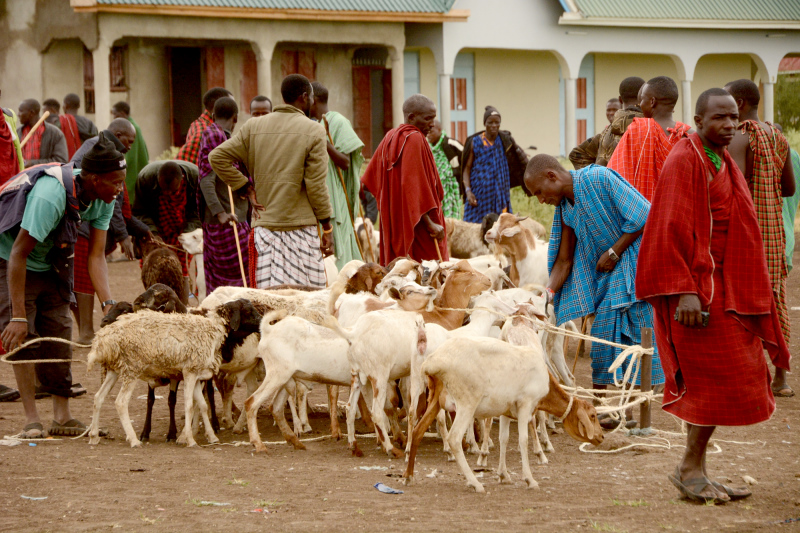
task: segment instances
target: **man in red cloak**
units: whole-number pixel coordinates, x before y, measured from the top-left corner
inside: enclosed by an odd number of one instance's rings
[[[663,409],[688,423],[687,447],[682,461],[669,478],[685,497],[699,501],[721,503],[750,496],[749,489],[732,489],[709,479],[705,466],[706,449],[716,426],[750,425],[769,419],[776,408],[770,385],[770,374],[762,351],[766,347],[775,366],[789,370],[790,354],[782,334],[753,202],[743,175],[726,148],[733,138],[739,118],[735,100],[722,89],[708,89],[697,99],[695,121],[697,132],[677,143],[667,158],[658,181],[640,249],[636,281],[636,296],[649,302],[655,310],[655,335],[665,375]]]
[[[640,105],[644,117],[635,118],[620,140],[607,166],[620,174],[640,192],[648,201],[652,201],[653,193],[665,160],[676,143],[691,132],[691,126],[674,120],[673,113],[679,94],[675,81],[665,76],[660,76],[650,80],[641,87],[639,95]]]
[[[435,104],[428,98],[420,94],[409,97],[403,104],[405,124],[389,131],[379,145],[361,180],[364,187],[376,197],[380,213],[380,263],[385,266],[397,257],[410,257],[417,261],[442,259],[449,260],[442,207],[444,193],[434,158],[426,138],[437,114]]]

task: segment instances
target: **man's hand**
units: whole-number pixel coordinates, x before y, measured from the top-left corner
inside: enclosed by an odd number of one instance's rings
[[[430,235],[435,239],[441,243],[445,238],[445,228],[437,223],[431,221],[428,225],[427,229]]]
[[[466,192],[466,197],[469,204],[474,207],[478,205],[478,203],[477,199],[470,189]]]
[[[328,229],[323,228],[323,233],[321,234],[320,245],[320,249],[323,257],[327,257],[334,254],[334,242],[333,235],[332,231],[325,233]]]
[[[688,327],[692,327],[701,326],[703,321],[701,313],[701,305],[698,296],[693,294],[684,294],[680,296],[678,307],[676,310],[676,320],[681,324]]]
[[[596,268],[597,272],[610,272],[614,269],[617,264],[617,262],[610,258],[608,251],[606,251],[600,258],[597,263]]]
[[[152,232],[148,231],[146,234],[141,237],[140,238],[142,242],[153,242],[155,238]]]
[[[264,211],[265,209],[264,205],[259,204],[256,196],[256,192],[253,186],[249,185],[246,192],[246,196],[251,206],[252,210],[252,216],[254,221],[260,219],[259,211]]]
[[[21,322],[10,322],[0,336],[4,350],[11,351],[24,341],[28,333],[28,324]]]
[[[128,236],[123,240],[119,243],[123,253],[128,260],[134,260],[134,252],[132,240],[132,236]]]
[[[238,218],[235,214],[231,213],[221,212],[216,216],[219,223],[225,225],[231,222],[235,222],[238,223]]]

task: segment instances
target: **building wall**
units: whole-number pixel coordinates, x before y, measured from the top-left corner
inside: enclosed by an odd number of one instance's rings
[[[631,76],[638,76],[646,80],[663,75],[675,79],[680,91],[680,81],[674,61],[669,56],[644,54],[595,54],[595,121],[598,130],[608,122],[605,116],[605,104],[609,99],[619,95],[619,84],[625,78]],[[680,119],[681,101],[680,97],[675,108],[678,114],[675,118]]]
[[[156,159],[163,151],[169,148],[171,141],[169,122],[170,107],[169,90],[169,71],[165,45],[139,40],[129,43],[128,54],[128,74],[131,81],[129,93],[112,93],[112,105],[126,96],[131,107],[131,114],[139,126],[148,148],[151,161]]]
[[[691,85],[692,103],[692,110],[694,110],[694,104],[701,93],[710,88],[715,87],[722,88],[728,82],[744,78],[753,79],[751,68],[753,60],[746,54],[709,54],[701,58],[698,62],[694,72],[694,79]],[[689,124],[695,127],[691,117]]]
[[[557,154],[559,150],[559,65],[554,55],[548,52],[501,50],[463,50],[473,52],[475,57],[475,130],[482,130],[485,105],[494,105],[502,115],[501,129],[510,130],[518,144],[524,148],[532,145],[537,147],[537,153]]]
[[[81,97],[83,110],[83,90],[84,84],[83,71],[83,43],[77,39],[53,41],[46,51],[41,55],[43,88],[42,93],[43,99],[54,98],[62,103],[65,95],[69,93],[75,93]],[[94,120],[94,115],[87,115],[90,119]]]
[[[432,99],[437,105],[437,109],[444,105],[439,101],[438,78],[434,55],[428,48],[419,48],[420,60],[420,93]]]

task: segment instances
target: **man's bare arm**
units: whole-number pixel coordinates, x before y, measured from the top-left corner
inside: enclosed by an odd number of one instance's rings
[[[795,194],[796,186],[792,162],[791,152],[788,151],[782,174],[781,182],[782,197],[790,197]]]
[[[27,259],[38,242],[34,237],[30,236],[27,230],[21,229],[13,245],[7,266],[8,284],[12,310],[12,318],[27,318],[25,303],[25,292],[27,268]],[[24,340],[28,332],[28,324],[21,322],[10,322],[2,333],[1,339],[4,349],[8,351],[14,348]]]
[[[90,230],[89,245],[89,252],[87,262],[89,276],[98,298],[101,303],[112,299],[108,281],[108,274],[107,265],[105,257],[106,231],[92,227]],[[103,308],[104,315],[111,308],[108,305],[108,309]]]
[[[577,240],[574,230],[570,227],[564,224],[562,219],[562,232],[559,250],[548,281],[547,288],[555,292],[560,291],[571,272],[574,262],[574,256]]]

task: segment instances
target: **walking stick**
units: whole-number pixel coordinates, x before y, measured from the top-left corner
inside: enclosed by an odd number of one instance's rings
[[[434,238],[438,259],[440,263],[443,262],[443,261],[439,245],[439,240],[435,238]]]
[[[345,195],[345,200],[350,217],[351,225],[355,235],[355,229],[353,211],[352,207],[349,203],[347,188],[340,168],[334,163],[334,165]],[[334,145],[332,137],[329,130],[327,119],[323,116],[323,120],[325,127],[327,136],[330,143]],[[359,241],[356,235],[356,241],[357,247],[363,260],[364,254]]]
[[[243,262],[243,258],[240,243],[238,232],[238,228],[236,222],[232,219],[231,224],[234,234],[237,251],[240,269],[243,283],[243,287],[247,288],[248,286]],[[233,192],[229,184],[228,186],[229,197],[231,214],[235,216]]]
[[[39,120],[38,120],[25,137],[20,143],[20,148],[24,147],[29,140],[33,134],[43,123],[50,115],[50,111],[45,111]]]

